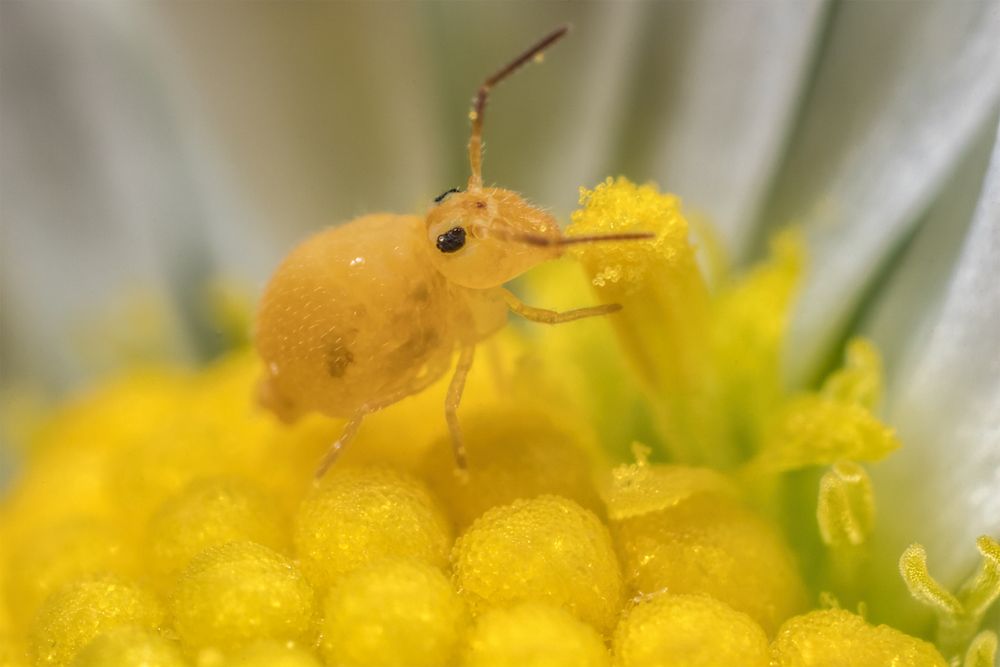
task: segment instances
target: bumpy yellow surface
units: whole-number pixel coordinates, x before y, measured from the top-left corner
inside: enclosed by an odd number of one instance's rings
[[[623,571],[632,593],[651,594],[663,590],[679,593],[698,593],[710,595],[751,616],[769,633],[773,633],[784,619],[805,608],[805,588],[799,576],[793,556],[774,527],[730,498],[700,493],[675,507],[614,522],[613,533],[623,558]]]
[[[273,499],[252,483],[236,477],[220,477],[195,481],[161,507],[150,520],[146,536],[147,565],[159,582],[166,586],[170,586],[179,572],[199,553],[210,547],[234,541],[252,541],[283,553],[290,551],[287,520]]]
[[[662,594],[649,601],[640,603],[629,612],[615,631],[614,642],[615,666],[622,667],[768,667],[768,643],[763,629],[748,616],[708,596]]]
[[[119,626],[130,625],[151,629],[157,628],[164,622],[164,611],[152,593],[138,586],[113,577],[80,580],[61,589],[47,599],[36,617],[30,637],[30,645],[35,665],[68,666],[79,651],[101,633]]]
[[[21,610],[21,622],[29,621],[46,598],[62,586],[84,576],[105,573],[114,573],[126,576],[136,574],[138,567],[120,529],[110,521],[95,519],[69,519],[50,526],[46,526],[26,535],[23,539],[13,545],[8,563],[9,571],[7,593],[12,607]]]
[[[0,667],[28,667],[29,664],[26,651],[21,645],[10,638],[5,636],[0,636]]]
[[[155,631],[133,626],[123,626],[102,634],[81,650],[73,662],[71,667],[189,667],[189,663],[183,657],[179,646],[163,637]]]
[[[305,648],[292,642],[281,642],[273,640],[257,641],[232,655],[223,662],[222,667],[321,667],[320,661]]]
[[[171,609],[175,628],[183,644],[190,649],[210,647],[221,649],[237,648],[254,640],[268,638],[292,640],[302,639],[310,632],[315,612],[314,592],[303,576],[289,559],[263,546],[248,542],[235,542],[208,549],[195,558],[181,574],[172,596]]]
[[[451,527],[440,506],[421,481],[392,470],[366,468],[334,470],[320,488],[303,502],[295,518],[294,541],[303,571],[317,588],[324,589],[334,582],[337,577],[378,559],[397,556],[415,558],[437,566],[445,566],[452,540]]]
[[[624,305],[614,316],[556,327],[510,326],[480,347],[460,414],[470,450],[468,479],[454,475],[442,409],[447,380],[368,417],[357,438],[318,488],[312,485],[317,460],[339,434],[343,423],[316,414],[288,427],[254,403],[257,381],[267,370],[252,349],[236,350],[201,370],[136,369],[99,385],[24,432],[24,462],[0,499],[0,667],[156,663],[194,667],[310,667],[344,665],[606,664],[608,653],[597,637],[616,637],[620,664],[654,664],[674,650],[671,666],[702,658],[704,666],[741,667],[759,658],[760,637],[786,622],[771,648],[774,666],[942,667],[940,655],[919,640],[840,611],[804,612],[820,598],[849,607],[863,600],[880,614],[903,605],[875,599],[861,572],[879,530],[877,498],[911,489],[876,489],[862,467],[898,446],[895,434],[874,417],[882,385],[878,353],[863,340],[848,343],[844,365],[819,385],[793,396],[780,384],[780,361],[790,307],[805,260],[801,237],[779,236],[768,263],[741,276],[718,273],[710,290],[698,267],[678,198],[620,179],[584,192],[571,233],[653,230],[656,240],[574,246],[589,275],[568,261],[544,271],[524,296],[532,305],[568,309],[601,301]],[[1000,546],[981,538],[982,567],[952,592],[932,579],[918,544],[907,550],[900,570],[914,597],[937,611],[936,640],[954,664],[983,667],[994,664],[996,636],[981,627],[1000,588]],[[331,341],[303,341],[306,361],[322,353],[326,368],[301,368],[303,397],[330,378],[329,362],[355,364],[367,355],[356,346],[340,359]],[[432,306],[417,338],[388,337],[418,347],[437,325]],[[326,319],[297,312],[308,325]],[[794,562],[806,565],[804,586]],[[696,637],[695,650],[677,648]]]
[[[873,626],[857,615],[841,609],[834,609],[812,612],[789,620],[781,628],[772,645],[772,664],[776,667],[826,667],[833,664],[839,667],[880,667],[884,665],[895,667],[945,667],[947,663],[937,650],[930,644],[883,625]]]
[[[494,609],[481,614],[470,634],[462,656],[462,667],[605,667],[610,664],[610,656],[601,637],[594,628],[584,623],[565,610],[546,604],[529,602],[506,608]]]
[[[535,407],[511,405],[482,410],[464,416],[462,424],[471,465],[467,479],[456,475],[450,436],[439,439],[425,461],[424,473],[450,512],[459,528],[466,527],[491,507],[544,494],[554,494],[568,498],[595,512],[604,512],[594,487],[592,473],[594,463],[593,446],[580,431],[550,412]]]
[[[455,651],[468,621],[464,604],[442,572],[433,566],[414,560],[384,560],[344,576],[327,594],[323,607],[321,651],[329,664],[345,667],[377,667],[389,665],[405,665],[409,667],[432,667],[453,664]]]
[[[555,496],[543,496],[493,508],[480,517],[456,543],[452,556],[456,584],[476,613],[492,606],[524,601],[544,601],[563,607],[602,631],[608,631],[615,624],[622,602],[622,582],[618,564],[607,529],[593,514],[571,501]]]

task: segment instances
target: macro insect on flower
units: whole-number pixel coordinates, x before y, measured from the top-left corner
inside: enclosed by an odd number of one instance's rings
[[[447,393],[445,411],[459,468],[466,468],[466,456],[456,413],[477,344],[505,326],[508,310],[533,321],[552,324],[611,313],[621,306],[610,304],[557,312],[527,306],[502,285],[538,264],[561,255],[565,245],[595,241],[648,239],[652,235],[640,232],[564,237],[554,217],[508,189],[484,186],[482,176],[482,123],[487,98],[491,88],[564,36],[569,28],[559,27],[487,79],[478,90],[470,116],[472,128],[468,147],[471,173],[466,190],[451,189],[435,199],[435,204],[426,217],[376,212],[319,233],[298,246],[277,269],[262,298],[256,326],[256,346],[268,369],[260,385],[260,401],[287,422],[313,410],[348,420],[343,432],[321,461],[316,477],[322,476],[357,431],[365,416],[428,387],[447,371],[455,347],[459,349],[458,362]]]

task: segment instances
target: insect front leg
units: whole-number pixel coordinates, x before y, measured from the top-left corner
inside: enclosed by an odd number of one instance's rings
[[[504,299],[511,311],[531,321],[549,324],[559,324],[585,318],[610,314],[621,310],[621,304],[606,304],[598,306],[580,308],[562,312],[532,307],[525,304],[508,290],[502,289]]]
[[[445,414],[451,435],[456,464],[459,470],[465,471],[467,467],[467,459],[464,441],[457,415],[457,409],[460,403],[468,374],[473,362],[475,347],[470,344],[461,348],[456,368],[448,389],[445,405]]]
[[[339,456],[344,447],[350,443],[357,433],[365,416],[371,412],[366,406],[360,409],[353,414],[347,422],[341,435],[330,447],[322,458],[315,474],[315,481],[319,481],[323,477]]]

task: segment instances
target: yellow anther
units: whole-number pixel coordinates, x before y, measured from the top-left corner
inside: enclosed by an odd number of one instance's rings
[[[724,424],[715,413],[711,361],[711,308],[708,290],[699,269],[688,236],[688,225],[677,197],[660,193],[653,184],[637,185],[624,178],[608,179],[592,190],[581,189],[581,209],[573,212],[569,236],[612,233],[655,232],[655,240],[582,245],[575,249],[601,301],[622,304],[622,310],[612,320],[620,342],[638,376],[648,388],[658,429],[674,461],[691,464],[707,463],[728,464],[736,457],[724,435]]]

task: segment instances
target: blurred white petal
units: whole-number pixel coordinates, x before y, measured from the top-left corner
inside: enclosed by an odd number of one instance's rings
[[[811,270],[793,322],[789,374],[798,381],[812,377],[827,360],[859,300],[882,263],[916,223],[977,133],[992,119],[1000,92],[1000,5],[987,2],[935,3],[872,3],[850,2],[837,5],[815,79],[763,221],[775,227],[800,220],[806,224],[812,256]]]
[[[674,33],[683,42],[680,48],[663,40],[650,55],[660,72],[674,75],[650,81],[650,101],[662,114],[647,139],[654,148],[650,172],[664,188],[681,194],[689,208],[707,213],[735,258],[745,254],[753,226],[787,141],[821,35],[825,14],[825,2],[810,2],[728,3],[697,3],[686,5],[691,15],[683,33]]]
[[[206,258],[199,253],[201,213],[194,187],[178,164],[182,163],[157,83],[136,55],[134,37],[107,19],[98,6],[44,3],[4,3],[2,75],[5,93],[0,98],[3,123],[0,180],[4,239],[1,260],[5,379],[21,375],[63,384],[84,374],[76,341],[81,325],[121,297],[132,286],[139,285],[166,306],[184,303],[192,284],[207,277]],[[182,337],[181,325],[175,321],[177,339]]]
[[[1000,269],[1000,143],[996,141],[969,232],[940,301],[915,322],[910,344],[906,346],[892,382],[896,388],[888,406],[889,422],[897,425],[905,448],[875,470],[876,489],[918,488],[919,492],[902,496],[883,494],[878,499],[881,511],[879,533],[884,554],[898,554],[907,543],[918,540],[927,547],[933,574],[954,585],[980,560],[973,541],[984,533],[1000,538],[1000,281],[997,274]]]

